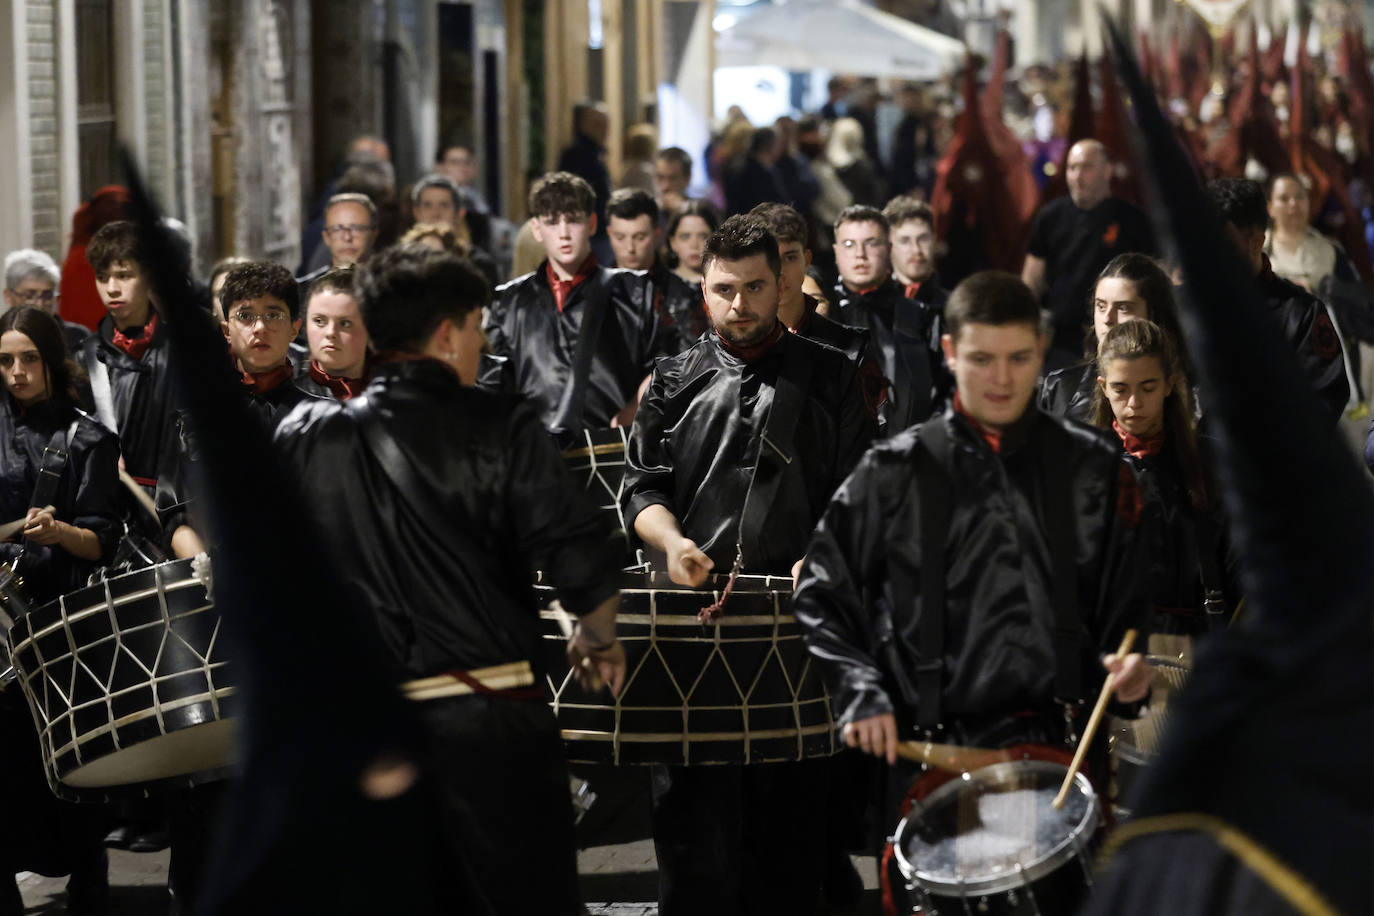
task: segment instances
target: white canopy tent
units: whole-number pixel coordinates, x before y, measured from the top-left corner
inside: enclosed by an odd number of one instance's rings
[[[967,53],[964,43],[907,20],[851,0],[790,0],[750,14],[716,35],[717,67],[764,65],[799,71],[823,69],[838,73],[915,80],[935,80],[961,66]]]

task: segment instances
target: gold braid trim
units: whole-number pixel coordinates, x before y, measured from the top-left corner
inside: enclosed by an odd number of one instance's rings
[[[1233,855],[1299,912],[1305,916],[1340,916],[1339,911],[1326,901],[1319,891],[1304,878],[1243,832],[1214,816],[1196,813],[1182,813],[1152,817],[1126,824],[1115,831],[1104,844],[1099,861],[1100,867],[1105,867],[1124,845],[1142,837],[1169,832],[1196,831],[1207,835]]]

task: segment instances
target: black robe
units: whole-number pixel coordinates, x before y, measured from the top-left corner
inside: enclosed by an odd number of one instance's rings
[[[46,546],[24,541],[22,535],[0,545],[0,561],[13,562],[23,548],[23,556],[18,569],[28,598],[36,605],[84,585],[90,571],[111,557],[120,534],[120,499],[122,491],[117,476],[119,451],[117,438],[93,418],[75,409],[65,397],[52,398],[21,410],[10,395],[0,395],[0,523],[24,517],[31,503],[44,450],[59,430],[66,437],[76,419],[75,436],[67,441],[68,460],[51,502],[56,519],[95,532],[101,546],[101,561],[80,560],[56,545]]]
[[[842,279],[836,282],[833,318],[842,324],[868,330],[871,344],[883,374],[889,384],[889,398],[879,414],[884,436],[891,436],[930,417],[939,406],[941,391],[937,367],[943,364],[932,350],[932,337],[936,314],[932,308],[905,298],[901,285],[888,277],[873,290],[863,293],[852,291]]]
[[[1324,304],[1304,289],[1276,275],[1267,263],[1258,278],[1258,285],[1272,313],[1297,356],[1301,369],[1333,420],[1340,420],[1349,399],[1349,384],[1340,340]]]
[[[1116,443],[1099,432],[1031,411],[1022,422],[1004,433],[1000,452],[995,452],[968,420],[953,410],[872,449],[835,496],[809,545],[792,606],[812,652],[824,661],[836,713],[845,722],[893,711],[902,737],[914,737],[915,669],[921,658],[916,630],[921,614],[919,587],[910,606],[895,601],[892,569],[901,566],[919,583],[922,555],[916,452],[923,431],[936,423],[944,428],[948,450],[935,459],[950,481],[952,514],[946,546],[943,721],[976,726],[1024,711],[1041,711],[1053,707],[1056,663],[1049,601],[1053,564],[1044,530],[1045,471],[1048,462],[1068,469],[1074,501],[1071,517],[1076,546],[1081,681],[1085,695],[1103,680],[1098,654],[1115,650],[1126,628],[1140,625],[1144,607],[1137,590],[1139,491]],[[895,658],[903,671],[891,670]]]
[[[504,359],[500,374],[500,388],[529,398],[538,408],[546,428],[566,432],[609,427],[611,421],[634,396],[658,357],[671,355],[680,349],[675,331],[659,322],[653,299],[654,288],[645,274],[599,267],[572,290],[560,312],[547,277],[547,260],[531,273],[498,287],[496,300],[487,311],[485,329],[493,355]],[[585,387],[581,411],[576,416],[560,417],[560,404],[572,378],[580,332],[592,306],[606,311]]]
[[[766,508],[766,543],[744,545],[744,572],[760,574],[786,574],[803,553],[811,531],[827,501],[869,445],[875,432],[871,415],[865,408],[857,365],[844,354],[794,334],[785,334],[766,352],[749,362],[737,356],[714,332],[677,357],[660,362],[637,413],[627,451],[622,503],[628,527],[648,505],[662,504],[679,520],[683,533],[714,561],[716,571],[727,572],[735,559],[741,516],[781,367],[791,357],[811,362],[806,401],[793,436],[795,455],[774,503]]]

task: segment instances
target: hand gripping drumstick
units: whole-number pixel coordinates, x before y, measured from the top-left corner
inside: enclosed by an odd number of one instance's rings
[[[1111,692],[1115,684],[1115,674],[1108,674],[1086,727],[1081,737],[1073,759],[1062,785],[1052,804],[1055,810],[1061,809],[1066,801],[1070,788],[1080,767],[1100,721]],[[1136,629],[1128,629],[1114,658],[1118,660],[1124,659],[1129,652],[1137,635]]]
[[[28,516],[0,525],[0,541],[8,540],[21,531],[29,524]],[[50,505],[41,509],[40,512],[55,513],[55,508]]]
[[[139,484],[121,467],[118,472],[119,479],[130,491],[139,505],[148,513],[154,521],[159,521],[159,515],[155,503],[143,487]]]
[[[556,598],[548,605],[548,609],[553,613],[556,621],[565,639],[571,639],[574,632],[574,620],[571,616]],[[603,684],[591,658],[583,656],[580,666],[590,673],[590,691],[599,691]]]

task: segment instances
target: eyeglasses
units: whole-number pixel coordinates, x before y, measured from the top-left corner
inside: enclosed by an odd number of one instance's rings
[[[875,238],[869,238],[861,242],[851,239],[847,239],[839,243],[841,248],[848,250],[852,250],[861,245],[866,252],[876,252],[885,248],[887,245],[886,241]]]
[[[36,303],[41,303],[45,305],[53,303],[57,297],[55,291],[50,290],[46,291],[30,290],[26,291],[10,290],[9,292],[17,299],[27,305],[32,305]]]
[[[268,329],[275,329],[290,318],[288,313],[275,310],[264,313],[257,313],[248,309],[240,309],[233,312],[231,317],[235,324],[245,329],[250,328],[261,320]]]
[[[331,236],[348,236],[361,235],[372,231],[373,227],[371,224],[339,224],[325,227],[325,232]]]

